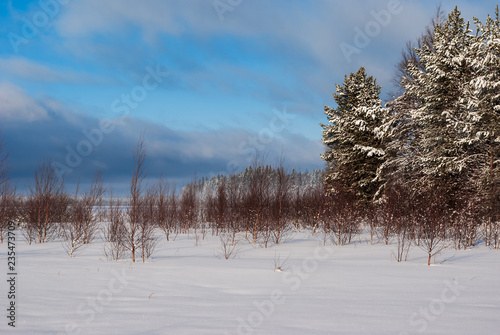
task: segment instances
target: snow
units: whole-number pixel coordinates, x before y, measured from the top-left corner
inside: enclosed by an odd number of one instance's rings
[[[4,315],[0,327],[0,333],[39,334],[491,334],[500,332],[500,252],[481,245],[465,251],[447,250],[440,254],[434,266],[426,266],[426,254],[418,248],[411,249],[408,262],[397,263],[393,256],[396,246],[383,244],[369,245],[367,235],[346,246],[323,246],[322,236],[311,236],[310,230],[294,234],[291,241],[265,249],[242,240],[236,258],[227,260],[219,257],[220,243],[218,237],[209,235],[196,246],[194,234],[177,236],[176,240],[168,242],[159,234],[160,242],[151,260],[144,263],[132,263],[128,260],[106,261],[102,251],[105,242],[97,241],[70,259],[59,242],[27,246],[18,232],[17,251],[18,272],[16,333],[8,326]],[[275,258],[287,259],[280,272],[275,272]],[[0,289],[3,297],[7,291],[6,281],[2,279]],[[4,263],[7,248],[4,243],[0,247]]]
[[[353,150],[357,150],[361,151],[366,154],[367,157],[378,156],[384,156],[385,154],[385,152],[383,150],[376,148],[368,146],[359,145],[355,145],[353,148]]]

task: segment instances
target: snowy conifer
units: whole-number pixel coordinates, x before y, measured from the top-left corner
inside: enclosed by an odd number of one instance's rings
[[[413,101],[413,105],[407,106],[409,115],[409,122],[403,125],[410,133],[412,157],[405,157],[412,160],[411,166],[413,176],[419,185],[429,190],[434,187],[443,187],[450,196],[454,196],[455,188],[461,184],[473,168],[473,162],[470,158],[470,146],[464,140],[469,138],[470,123],[468,119],[470,109],[464,97],[468,94],[470,82],[472,78],[472,52],[473,36],[469,35],[468,23],[465,23],[456,7],[445,24],[436,27],[432,47],[425,45],[420,49],[416,50],[420,61],[419,67],[413,63],[409,63],[409,72],[413,80],[403,80],[406,91],[400,101],[406,100]]]
[[[490,209],[490,213],[499,212],[500,192],[498,191],[500,186],[500,71],[500,18],[498,6],[496,7],[495,18],[488,16],[484,25],[477,18],[475,21],[478,29],[478,33],[472,46],[475,56],[473,63],[475,75],[470,84],[472,93],[467,97],[471,112],[468,119],[470,126],[468,130],[470,133],[469,144],[474,146],[475,150],[474,154],[477,172],[475,175],[478,179],[485,199]]]
[[[362,66],[357,72],[345,77],[343,85],[336,85],[336,93],[333,98],[337,104],[336,109],[325,106],[324,110],[330,124],[325,125],[321,124],[323,131],[323,142],[327,147],[326,151],[321,157],[328,163],[328,170],[325,174],[326,191],[333,194],[341,189],[347,190],[355,195],[357,199],[363,202],[371,201],[378,187],[379,182],[375,179],[377,169],[384,159],[385,153],[382,146],[379,134],[385,110],[379,97],[380,87],[372,76],[368,76]]]
[[[496,163],[494,158],[498,159],[500,144],[500,24],[499,11],[497,6],[495,19],[488,16],[486,23],[484,25],[476,19],[476,23],[480,32],[479,36],[473,45],[475,56],[473,63],[476,70],[476,75],[471,82],[472,90],[472,96],[469,103],[473,112],[469,115],[469,119],[472,126],[471,132],[475,140],[480,141],[487,150],[487,165],[492,169]]]

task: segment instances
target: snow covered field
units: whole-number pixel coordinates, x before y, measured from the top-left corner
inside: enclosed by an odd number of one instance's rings
[[[322,246],[320,239],[309,232],[296,233],[289,242],[266,249],[242,241],[236,257],[228,260],[216,257],[220,252],[220,239],[209,235],[196,246],[195,236],[178,235],[175,241],[166,242],[162,236],[152,259],[144,263],[132,263],[128,260],[107,261],[103,255],[103,242],[97,241],[70,259],[59,242],[30,246],[23,242],[21,233],[17,231],[17,317],[15,330],[7,326],[6,299],[2,298],[3,312],[0,334],[41,334],[500,334],[500,252],[481,246],[465,251],[447,250],[436,257],[437,264],[428,267],[425,253],[417,248],[412,249],[407,262],[397,263],[394,259],[395,246],[380,244],[369,246],[364,239],[346,246]],[[278,255],[282,261],[288,257],[282,272],[274,271],[274,261]],[[3,261],[2,268],[6,269],[6,243],[0,246]],[[8,289],[6,280],[1,280],[0,293],[5,298]]]

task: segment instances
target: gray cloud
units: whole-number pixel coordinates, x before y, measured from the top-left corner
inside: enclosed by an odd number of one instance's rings
[[[358,0],[346,2],[336,1],[245,1],[224,15],[224,21],[220,21],[211,1],[170,1],[150,0],[147,5],[131,0],[122,1],[112,0],[104,2],[91,0],[71,3],[55,23],[58,31],[69,43],[67,47],[74,51],[75,57],[81,57],[82,44],[87,51],[96,55],[108,55],[111,66],[143,69],[143,59],[155,59],[158,52],[167,57],[172,64],[167,64],[184,84],[179,85],[200,90],[206,87],[238,90],[229,83],[248,82],[255,96],[265,99],[309,99],[317,92],[330,95],[333,85],[325,85],[328,80],[342,79],[344,74],[357,70],[368,56],[371,61],[368,71],[383,67],[392,69],[406,40],[419,34],[428,21],[433,10],[414,1],[401,1],[403,12],[392,18],[389,26],[382,29],[380,35],[373,38],[371,45],[384,45],[384,53],[374,53],[366,49],[349,64],[346,60],[339,46],[341,42],[353,43],[355,26],[362,27],[373,18],[370,11],[386,10],[387,2]],[[233,53],[212,45],[218,38],[237,38],[244,44],[234,45],[239,49],[243,48],[254,59],[260,57],[265,58],[265,63],[275,71],[272,75],[288,78],[289,87],[279,89],[275,79],[268,77],[269,71],[265,68],[246,69],[234,65]],[[133,48],[129,37],[138,35],[145,44],[143,48]],[[184,49],[181,41],[196,38],[193,49]],[[378,80],[384,85],[389,85],[390,74]],[[171,44],[164,37],[179,39],[180,43]],[[125,52],[128,56],[126,61],[121,57]],[[101,35],[100,43],[93,38]]]
[[[44,120],[48,118],[48,114],[46,108],[39,103],[34,99],[27,95],[24,90],[16,86],[6,82],[0,82],[0,120],[7,121],[30,121]]]
[[[5,75],[14,77],[18,79],[27,79],[31,81],[37,81],[55,83],[86,83],[109,82],[109,80],[103,78],[99,78],[83,73],[78,73],[68,69],[60,70],[55,70],[48,66],[40,64],[22,57],[13,57],[11,58],[0,58],[0,71]]]
[[[275,133],[258,133],[252,133],[239,129],[225,129],[213,131],[178,131],[157,123],[130,117],[112,120],[113,124],[112,131],[96,135],[102,121],[89,115],[72,113],[61,103],[55,100],[37,100],[25,95],[23,96],[40,108],[44,108],[46,118],[27,120],[4,119],[0,126],[10,152],[11,175],[22,192],[38,164],[44,159],[48,159],[66,169],[65,181],[69,185],[74,185],[80,180],[83,186],[90,181],[92,175],[98,167],[102,169],[107,182],[114,186],[115,192],[126,192],[126,185],[132,171],[132,152],[141,133],[145,132],[145,142],[148,150],[147,167],[149,178],[155,179],[161,175],[175,182],[183,183],[190,180],[196,173],[199,177],[222,173],[230,173],[233,167],[242,169],[252,163],[254,153],[267,154],[271,165],[283,150],[292,167],[307,169],[322,167],[319,157],[320,147],[318,141],[310,140],[289,132],[284,128]],[[75,164],[75,155],[82,159]]]

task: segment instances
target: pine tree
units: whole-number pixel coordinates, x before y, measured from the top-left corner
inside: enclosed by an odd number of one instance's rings
[[[468,119],[470,111],[465,98],[469,93],[469,83],[473,77],[472,58],[472,49],[473,37],[469,33],[468,23],[465,23],[456,7],[445,24],[435,27],[433,46],[425,45],[416,51],[419,57],[420,64],[409,63],[409,70],[412,79],[403,79],[406,91],[399,101],[413,101],[413,105],[408,106],[409,121],[404,125],[410,133],[412,159],[411,172],[419,190],[431,190],[437,187],[442,189],[450,200],[456,198],[458,188],[463,185],[473,168],[470,152],[471,147],[466,140],[470,138],[470,123]]]
[[[362,66],[357,72],[345,77],[343,85],[336,85],[336,92],[333,96],[337,106],[336,110],[325,105],[324,110],[330,124],[321,124],[323,131],[323,142],[327,147],[326,152],[321,156],[329,166],[324,178],[327,193],[331,194],[344,191],[351,193],[356,199],[365,204],[371,201],[378,188],[380,181],[376,180],[376,173],[379,166],[384,160],[385,155],[379,134],[382,121],[386,112],[379,97],[381,88],[372,76],[368,76]]]
[[[478,32],[472,47],[476,57],[473,61],[475,75],[471,83],[470,96],[467,97],[471,111],[468,120],[470,124],[470,135],[469,144],[474,146],[475,150],[476,171],[475,175],[481,190],[480,198],[486,218],[489,223],[497,221],[500,214],[500,95],[500,18],[498,5],[495,12],[495,19],[488,15],[485,25],[475,18]],[[486,244],[490,242],[489,236],[485,236]]]
[[[467,24],[456,7],[449,15],[447,21],[435,26],[432,42],[415,50],[416,56],[403,73],[404,94],[388,104],[388,117],[381,128],[386,146],[387,159],[378,172],[390,183],[405,183],[415,199],[438,199],[445,225],[453,224],[459,241],[464,237],[463,245],[473,245],[480,211],[488,225],[485,238],[491,240],[492,232],[500,214],[500,175],[499,171],[500,123],[500,57],[499,14],[497,9],[495,19],[489,17],[484,25],[475,18],[478,31],[472,35]]]
[[[415,39],[407,42],[401,53],[401,60],[397,63],[393,81],[398,91],[393,93],[394,99],[386,104],[387,111],[383,126],[380,128],[385,145],[386,159],[379,169],[377,179],[383,181],[375,197],[378,201],[383,200],[385,192],[394,192],[387,189],[388,182],[393,186],[397,184],[399,188],[409,186],[417,170],[416,163],[413,159],[417,148],[411,145],[414,138],[412,111],[421,104],[419,98],[404,89],[413,79],[410,70],[410,65],[423,70],[417,50],[422,49],[424,45],[433,51],[434,37],[436,26],[442,26],[447,17],[439,4],[436,9],[435,13],[421,35]]]
[[[473,50],[476,56],[473,61],[473,65],[476,70],[476,75],[471,82],[472,89],[471,96],[469,98],[469,104],[472,111],[469,116],[470,128],[474,141],[479,142],[479,146],[485,151],[484,162],[488,169],[492,170],[498,166],[498,161],[500,146],[500,31],[500,20],[499,9],[497,5],[495,16],[495,20],[488,15],[487,22],[483,25],[479,20],[475,19],[478,29],[480,33],[473,44]]]

